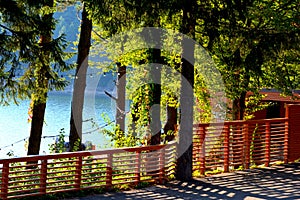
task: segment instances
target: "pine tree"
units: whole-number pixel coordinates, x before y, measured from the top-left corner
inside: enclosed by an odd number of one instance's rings
[[[69,70],[72,66],[65,62],[66,55],[63,51],[66,45],[63,35],[52,40],[52,32],[55,27],[53,16],[54,9],[52,0],[35,2],[36,1],[15,0],[17,1],[1,2],[0,6],[2,10],[1,21],[2,32],[1,33],[3,48],[1,59],[1,71],[0,75],[2,80],[7,83],[0,86],[6,97],[10,97],[16,100],[18,98],[31,98],[31,107],[32,113],[31,128],[28,149],[28,155],[32,155],[39,154],[40,145],[42,133],[47,96],[48,91],[53,89],[60,90],[64,88],[68,83],[65,79],[60,77],[59,72]],[[6,99],[2,98],[0,102],[6,102]]]

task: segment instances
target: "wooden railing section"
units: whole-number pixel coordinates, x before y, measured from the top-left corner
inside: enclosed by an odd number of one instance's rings
[[[0,187],[0,199],[4,199],[19,198],[29,196],[43,195],[60,192],[73,191],[84,189],[101,187],[110,188],[114,186],[123,184],[136,185],[142,182],[146,182],[155,181],[162,182],[175,172],[176,143],[171,143],[166,145],[149,146],[145,147],[127,148],[92,151],[46,155],[23,157],[0,160],[0,174],[1,178]]]
[[[288,118],[279,118],[277,119],[251,120],[247,121],[236,121],[220,123],[200,124],[194,125],[193,150],[193,170],[205,175],[205,172],[217,170],[227,172],[231,169],[235,169],[241,167],[247,169],[251,166],[264,164],[266,166],[273,162],[280,161],[287,162],[288,152]]]

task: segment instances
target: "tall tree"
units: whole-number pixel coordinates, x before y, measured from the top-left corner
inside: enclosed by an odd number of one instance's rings
[[[188,84],[184,84],[185,82],[181,80],[180,99],[180,119],[179,138],[178,147],[180,154],[177,160],[176,178],[180,180],[190,180],[192,177],[192,155],[193,121],[193,106],[194,100],[193,96],[194,80],[194,52],[195,48],[194,43],[189,40],[182,40],[182,62],[181,71],[182,77],[187,80]],[[193,0],[182,1],[182,23],[181,32],[185,34],[191,38],[191,39],[195,39],[195,33],[196,19],[195,14],[197,7],[197,1]]]
[[[77,65],[74,83],[74,87],[72,99],[71,115],[70,124],[70,133],[69,137],[70,147],[70,151],[73,151],[76,143],[77,143],[77,150],[82,150],[82,144],[81,146],[82,136],[82,123],[84,100],[84,96],[86,84],[86,75],[88,67],[88,59],[91,43],[92,21],[88,16],[86,5],[84,2],[83,6],[80,35],[78,47]]]
[[[152,33],[148,34],[152,39],[147,38],[150,42],[154,44],[157,48],[150,49],[147,51],[148,57],[147,61],[150,65],[150,69],[148,80],[149,78],[149,92],[147,97],[150,101],[148,106],[149,110],[147,111],[149,116],[149,122],[148,122],[151,135],[150,145],[155,145],[160,144],[161,138],[161,110],[160,106],[161,102],[161,96],[162,92],[161,87],[161,69],[162,59],[161,53],[162,43],[162,35],[155,35]],[[145,27],[161,27],[159,15],[162,15],[161,11],[162,11],[164,3],[157,1],[141,1],[139,5],[140,7],[135,11],[138,18],[145,21]]]
[[[42,23],[38,25],[39,31],[39,40],[37,44],[39,47],[38,51],[35,56],[35,60],[30,63],[31,66],[26,73],[31,74],[33,79],[31,97],[31,107],[32,113],[31,127],[27,155],[35,155],[39,154],[42,133],[47,99],[48,91],[52,89],[52,85],[56,89],[61,89],[67,84],[64,79],[59,78],[59,71],[62,71],[70,69],[68,65],[64,61],[64,54],[61,48],[61,38],[52,40],[52,32],[55,28],[55,24],[53,16],[53,12],[54,0],[46,0],[42,2],[28,2],[28,6],[34,9],[34,10],[40,18]],[[23,77],[24,84],[27,84],[26,77]],[[53,66],[51,62],[56,62]]]
[[[44,120],[46,106],[46,102],[48,90],[48,78],[50,78],[49,70],[50,66],[50,58],[49,60],[50,53],[48,48],[47,50],[47,45],[49,45],[52,39],[53,21],[53,13],[51,12],[48,14],[44,14],[41,18],[45,26],[41,34],[39,44],[42,50],[39,59],[37,63],[34,63],[35,66],[34,75],[36,77],[35,84],[36,91],[33,92],[31,96],[32,105],[31,110],[32,108],[32,117],[30,134],[28,146],[28,150],[27,155],[35,155],[39,154],[40,145]],[[47,6],[49,7],[53,7],[53,0],[49,0],[44,2],[41,6],[43,7]]]
[[[125,120],[126,112],[125,114],[126,90],[126,66],[125,66],[118,62],[117,65],[117,83],[116,81],[117,89],[116,110],[116,124],[119,126],[119,130],[123,132],[125,132]]]
[[[59,76],[59,72],[70,69],[70,66],[64,62],[65,54],[62,49],[66,47],[63,36],[52,40],[52,32],[55,26],[52,16],[53,8],[53,1],[36,2],[23,0],[17,0],[6,2],[1,1],[0,8],[3,11],[1,15],[1,37],[3,38],[1,48],[1,71],[6,73],[0,75],[2,80],[7,79],[5,84],[1,86],[7,97],[13,96],[14,100],[16,97],[27,98],[31,97],[32,101],[31,105],[32,111],[32,116],[30,136],[29,141],[28,154],[38,154],[40,146],[47,95],[48,90],[57,89],[62,89],[67,83],[65,79]]]

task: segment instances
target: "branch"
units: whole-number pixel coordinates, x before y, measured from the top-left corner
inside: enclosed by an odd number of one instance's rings
[[[106,95],[113,99],[113,100],[117,101],[117,98],[113,96],[111,95],[113,94],[108,93],[110,92],[104,91]]]
[[[1,27],[9,31],[14,34],[17,34],[17,32],[1,24],[0,23],[0,27]]]
[[[107,40],[98,33],[92,29],[93,33],[95,33],[95,35],[97,35],[102,41],[107,42],[109,42]]]

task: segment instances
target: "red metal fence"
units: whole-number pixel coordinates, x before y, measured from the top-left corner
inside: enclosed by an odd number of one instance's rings
[[[201,175],[208,171],[219,170],[227,172],[231,169],[242,167],[246,169],[254,165],[259,165],[263,164],[268,167],[271,162],[282,161],[287,162],[288,156],[288,118],[280,118],[278,119],[252,120],[248,121],[237,121],[220,123],[202,124],[194,125],[193,152],[193,171],[199,171]]]
[[[136,185],[142,182],[147,182],[155,180],[161,182],[169,176],[174,173],[175,165],[176,144],[172,143],[173,144],[131,148],[113,149],[107,150],[84,152],[66,153],[50,155],[34,156],[6,159],[0,160],[0,174],[1,178],[0,187],[1,191],[0,195],[0,199],[7,199],[24,197],[28,196],[43,195],[53,193],[79,190],[83,189],[103,187],[109,188],[115,185],[127,184],[132,185]]]

